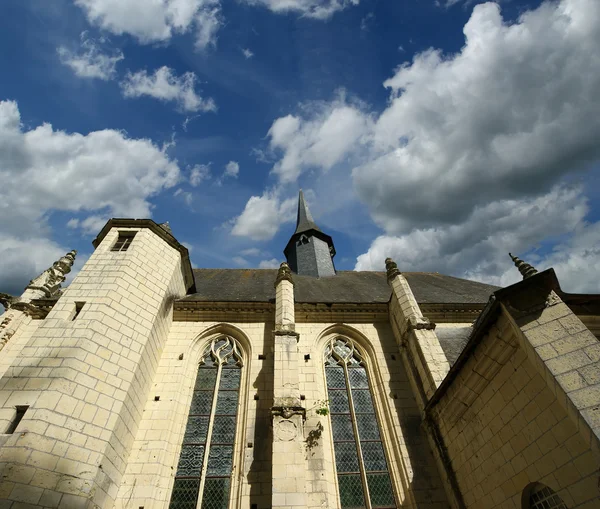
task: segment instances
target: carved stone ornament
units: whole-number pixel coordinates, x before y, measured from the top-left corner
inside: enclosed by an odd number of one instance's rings
[[[538,273],[538,272],[533,266],[517,257],[509,253],[509,255],[523,277],[523,279],[526,279]]]
[[[46,297],[51,297],[57,295],[60,289],[60,285],[66,278],[65,276],[70,272],[76,256],[77,252],[76,250],[72,250],[58,260],[48,269],[35,278],[31,280],[26,289],[40,290],[44,293]]]
[[[385,262],[386,266],[387,277],[388,281],[392,280],[392,279],[401,274],[401,273],[398,269],[397,264],[390,258],[386,258]]]
[[[294,284],[292,277],[292,273],[290,267],[286,262],[282,262],[278,271],[276,279],[274,284],[275,288],[283,279],[289,281]]]
[[[435,330],[436,324],[432,322],[427,318],[423,317],[416,317],[412,316],[407,319],[406,324],[406,331],[419,330]]]
[[[304,420],[306,416],[306,409],[303,407],[272,407],[271,411],[272,417],[280,416],[286,419],[290,418],[294,415],[301,415]]]
[[[284,418],[279,420],[275,422],[274,427],[274,435],[278,441],[291,441],[295,439],[298,435],[298,429],[295,423],[288,419]]]

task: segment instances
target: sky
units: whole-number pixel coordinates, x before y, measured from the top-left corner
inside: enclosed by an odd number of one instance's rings
[[[0,292],[19,295],[28,282],[70,249],[79,250],[73,275],[93,252],[92,241],[110,217],[146,218],[169,223],[176,238],[188,247],[194,267],[277,267],[284,259],[282,251],[294,229],[298,191],[302,187],[317,225],[334,238],[337,270],[383,270],[385,257],[392,256],[402,271],[432,271],[506,286],[520,279],[507,253],[517,254],[541,270],[553,267],[565,292],[600,292],[600,3],[596,0],[521,1],[425,0],[23,0],[3,0],[0,23]]]

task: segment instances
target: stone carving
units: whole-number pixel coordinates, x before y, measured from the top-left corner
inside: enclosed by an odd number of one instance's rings
[[[304,419],[306,416],[306,408],[299,406],[284,406],[280,407],[272,407],[271,412],[273,417],[277,416],[281,416],[287,419],[291,418],[294,415],[300,415]]]
[[[14,304],[20,300],[19,297],[16,297],[8,294],[2,293],[0,293],[0,304],[2,304],[6,310],[10,309]]]
[[[61,283],[66,279],[66,275],[70,272],[76,256],[77,252],[76,250],[72,250],[58,260],[48,269],[35,278],[31,280],[25,290],[41,290],[46,297],[51,297],[59,294]]]
[[[392,280],[392,279],[401,274],[401,273],[398,269],[397,264],[390,258],[386,258],[385,262],[386,266],[387,276],[388,281]]]
[[[274,428],[275,432],[275,437],[280,441],[292,441],[297,437],[298,431],[297,427],[295,423],[288,419],[283,419],[276,421]]]
[[[286,262],[282,262],[279,269],[278,268],[278,273],[274,284],[275,288],[283,279],[289,281],[293,284],[292,274],[291,270],[289,266]]]
[[[531,265],[525,262],[519,258],[509,253],[509,255],[523,277],[524,280],[538,273],[538,271]]]

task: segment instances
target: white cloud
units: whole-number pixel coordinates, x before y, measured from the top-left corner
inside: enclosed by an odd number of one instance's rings
[[[232,258],[232,260],[235,265],[242,266],[248,266],[248,261],[244,258],[240,256],[236,256]]]
[[[202,182],[210,178],[210,165],[198,164],[191,168],[189,180],[190,184],[194,187],[196,187]]]
[[[262,252],[261,251],[260,249],[256,248],[247,248],[249,249],[242,250],[240,253],[241,255],[246,256],[253,257],[260,256]]]
[[[600,240],[600,223],[588,228],[583,221],[589,207],[580,189],[557,186],[541,197],[496,201],[475,209],[467,220],[456,225],[414,229],[407,234],[395,236],[383,235],[377,238],[366,253],[358,257],[355,270],[384,270],[384,259],[391,256],[397,263],[401,271],[426,271],[461,275],[469,278],[503,286],[516,282],[520,277],[507,253],[526,253],[545,241],[576,232],[577,242],[562,243],[551,256],[529,255],[526,259],[540,270],[552,266],[552,260],[563,262],[566,266],[559,277],[582,267],[578,260],[591,257],[592,250],[585,254],[585,250],[593,245],[592,239]],[[587,267],[587,275],[600,274],[599,268]],[[581,289],[583,285],[566,276],[570,285]],[[592,277],[593,285],[600,292],[600,278]],[[579,258],[569,261],[571,250],[579,254]],[[600,250],[597,243],[595,254]]]
[[[214,45],[216,40],[216,32],[221,25],[220,16],[220,2],[213,0],[75,0],[75,3],[83,9],[90,23],[110,32],[119,35],[127,33],[138,39],[142,43],[151,43],[168,41],[172,36],[178,33],[185,33],[193,29],[196,33],[196,45],[199,49],[203,49],[210,45]]]
[[[212,98],[204,99],[196,93],[195,86],[197,78],[193,72],[187,72],[178,77],[170,67],[163,66],[150,75],[145,70],[134,73],[128,72],[121,85],[124,97],[135,98],[146,95],[166,102],[173,101],[177,103],[179,109],[185,112],[216,111],[216,106]]]
[[[282,14],[291,12],[299,14],[306,17],[324,20],[330,18],[334,13],[342,10],[350,6],[359,4],[359,0],[246,0],[248,4],[263,6],[267,8],[273,12]]]
[[[567,238],[558,251],[541,259],[558,263],[572,279],[597,252],[584,246],[597,230],[596,225],[585,225],[584,195],[560,187],[566,176],[589,169],[600,157],[600,41],[600,3],[595,0],[566,0],[544,3],[534,10],[525,12],[514,22],[504,22],[497,3],[478,4],[464,28],[465,45],[457,54],[445,55],[434,48],[416,55],[411,62],[400,66],[384,84],[390,91],[390,103],[376,119],[365,114],[365,107],[336,100],[329,105],[276,119],[268,133],[271,152],[282,151],[273,169],[282,183],[293,182],[310,167],[325,170],[341,163],[351,171],[355,192],[369,210],[372,218],[385,232],[357,262],[357,268],[382,268],[385,256],[396,253],[401,269],[417,268],[504,282],[506,251],[529,252],[543,239],[546,244],[558,241],[551,235],[567,235],[570,228],[581,233]],[[564,217],[551,210],[561,210]]]
[[[341,97],[332,103],[326,105],[315,103],[306,107],[309,111],[306,118],[290,115],[276,119],[267,133],[269,138],[269,147],[274,152],[282,151],[283,155],[273,168],[273,172],[277,175],[282,183],[295,182],[301,173],[307,169],[316,167],[326,170],[343,161],[350,152],[359,149],[366,140],[365,136],[370,125],[370,118],[355,107],[347,104],[345,98]]]
[[[103,38],[98,42],[87,37],[87,32],[81,34],[81,52],[74,52],[63,46],[59,47],[57,50],[61,63],[70,67],[77,76],[83,78],[95,78],[107,81],[113,79],[116,75],[116,66],[118,62],[124,59],[122,51],[112,51],[112,55],[102,51],[100,45],[106,42]]]
[[[193,197],[192,193],[185,191],[182,190],[184,189],[179,188],[174,192],[173,196],[175,197],[179,197],[183,200],[186,205],[190,206],[193,202]]]
[[[242,214],[233,220],[233,226],[231,233],[235,236],[244,236],[249,237],[254,240],[270,240],[277,232],[281,224],[285,222],[290,222],[294,220],[294,214],[296,203],[296,199],[288,199],[283,201],[274,193],[265,192],[262,196],[252,196],[248,201]]]
[[[279,268],[281,262],[276,259],[277,258],[273,258],[268,260],[263,260],[259,262],[259,268],[262,269],[272,269]]]
[[[68,250],[48,239],[49,231],[46,219],[51,211],[65,211],[84,215],[79,221],[68,221],[71,227],[91,228],[94,221],[99,226],[101,217],[151,217],[150,198],[177,183],[180,177],[179,166],[167,155],[166,150],[145,139],[130,139],[122,132],[109,129],[82,134],[55,130],[49,123],[27,130],[22,126],[17,102],[3,100],[0,104],[0,182],[0,214],[3,219],[0,225],[3,247],[22,254],[22,268],[14,275],[8,269],[0,271],[0,286],[9,278],[16,277],[22,280],[32,276],[31,260],[35,260],[37,245],[53,257],[60,250],[62,255]]]
[[[248,59],[252,58],[254,55],[254,53],[248,48],[242,48],[241,51],[245,58]]]
[[[223,177],[228,177],[237,178],[239,173],[239,163],[235,161],[229,161],[225,167],[224,174],[223,172]]]

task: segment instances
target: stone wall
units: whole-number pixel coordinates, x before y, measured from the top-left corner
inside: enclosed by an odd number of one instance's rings
[[[185,294],[180,253],[147,228],[139,230],[129,250],[115,253],[110,250],[118,232],[114,228],[107,235],[55,306],[35,331],[0,381],[0,426],[6,428],[15,415],[15,405],[28,405],[29,409],[14,434],[3,436],[4,445],[0,451],[0,498],[10,501],[28,503],[28,507],[56,507],[67,509],[94,507],[108,508],[113,506],[144,405],[171,321],[172,300]],[[77,302],[86,302],[80,313],[73,321]]]
[[[565,399],[550,388],[542,370],[532,363],[520,338],[506,315],[501,315],[472,353],[442,398],[432,409],[431,417],[439,432],[462,496],[464,507],[481,509],[502,508],[520,508],[523,490],[532,482],[541,482],[557,492],[569,509],[598,507],[598,471],[600,460],[598,449],[591,446],[589,436],[582,432],[567,412]]]
[[[152,385],[116,504],[116,508],[141,507],[156,509],[168,507],[201,347],[218,334],[228,334],[236,337],[244,349],[246,360],[243,375],[246,384],[241,393],[232,488],[235,499],[233,507],[249,509],[255,504],[258,509],[270,508],[273,503],[273,479],[278,467],[271,459],[272,432],[270,411],[273,404],[274,381],[273,336],[274,323],[241,323],[233,321],[227,325],[210,322],[174,322]],[[339,504],[334,466],[333,445],[329,417],[315,413],[327,398],[324,375],[323,352],[325,341],[333,334],[344,334],[358,342],[368,354],[369,369],[374,386],[375,402],[389,454],[390,470],[396,486],[398,501],[405,507],[440,509],[448,507],[442,485],[420,426],[420,416],[389,325],[384,322],[375,324],[355,324],[351,327],[320,323],[295,324],[298,334],[299,390],[306,413],[303,460],[296,466],[305,472],[306,507],[313,509],[325,507],[338,508]]]

